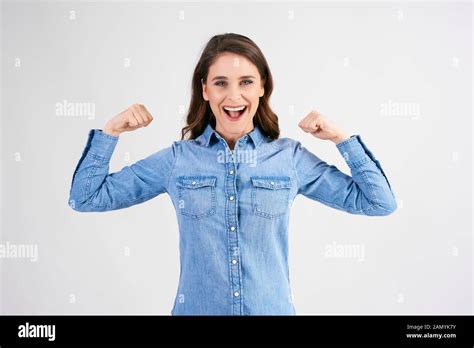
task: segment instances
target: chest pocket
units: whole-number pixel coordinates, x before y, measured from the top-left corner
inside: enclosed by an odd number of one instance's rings
[[[216,177],[212,176],[179,176],[176,183],[178,190],[178,206],[182,215],[185,215],[197,219],[214,214],[215,213],[216,195],[215,191]]]
[[[291,182],[290,177],[282,176],[262,176],[258,177],[251,177],[252,187],[252,213],[258,215],[271,219],[275,217],[286,213],[289,206],[289,195],[291,187]]]

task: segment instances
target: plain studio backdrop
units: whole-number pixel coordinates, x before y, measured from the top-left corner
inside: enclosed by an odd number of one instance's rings
[[[290,211],[290,277],[297,314],[472,314],[472,249],[472,5],[468,2],[334,2],[123,2],[117,1],[57,2],[7,2],[2,3],[1,214],[1,314],[170,314],[177,287],[179,274],[178,229],[174,207],[166,193],[144,203],[125,209],[102,213],[76,213],[67,204],[73,171],[82,153],[90,129],[103,127],[106,121],[136,102],[144,104],[155,118],[149,127],[121,134],[110,164],[111,174],[179,140],[190,98],[191,77],[201,51],[211,36],[233,31],[250,37],[264,52],[274,76],[274,91],[270,101],[280,120],[281,136],[299,140],[311,151],[349,175],[349,168],[333,143],[317,139],[299,129],[297,124],[312,109],[316,109],[348,133],[359,134],[384,168],[396,195],[399,209],[388,217],[357,216],[336,210],[299,195]],[[14,250],[27,252],[15,257]]]

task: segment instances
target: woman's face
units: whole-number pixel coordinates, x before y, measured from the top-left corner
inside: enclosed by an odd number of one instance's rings
[[[260,97],[264,95],[264,88],[258,70],[255,65],[244,57],[233,53],[226,52],[219,55],[218,59],[210,66],[206,85],[202,81],[203,93],[203,98],[209,103],[216,120],[216,131],[220,133],[223,137],[236,140],[241,136],[249,132],[253,129],[253,118],[258,107]],[[229,108],[238,110],[227,110]],[[242,106],[244,109],[240,110]]]

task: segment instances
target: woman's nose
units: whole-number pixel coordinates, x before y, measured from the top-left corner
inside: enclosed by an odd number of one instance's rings
[[[228,100],[230,101],[234,101],[236,102],[242,99],[241,94],[241,92],[238,86],[233,86],[229,89]]]

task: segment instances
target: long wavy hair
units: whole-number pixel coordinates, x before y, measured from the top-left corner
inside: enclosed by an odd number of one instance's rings
[[[190,104],[186,118],[186,125],[181,131],[181,140],[185,139],[195,139],[202,134],[208,122],[215,128],[216,121],[209,104],[210,103],[203,98],[201,78],[206,85],[210,66],[215,62],[220,54],[226,52],[234,53],[245,57],[257,67],[260,77],[264,84],[264,95],[260,98],[258,107],[253,119],[253,123],[254,127],[258,126],[264,134],[272,139],[278,139],[280,132],[277,115],[270,109],[269,100],[273,90],[273,82],[271,73],[267,62],[263,54],[257,45],[249,38],[245,36],[233,33],[226,33],[213,36],[206,45],[194,70],[192,81],[192,91]]]

